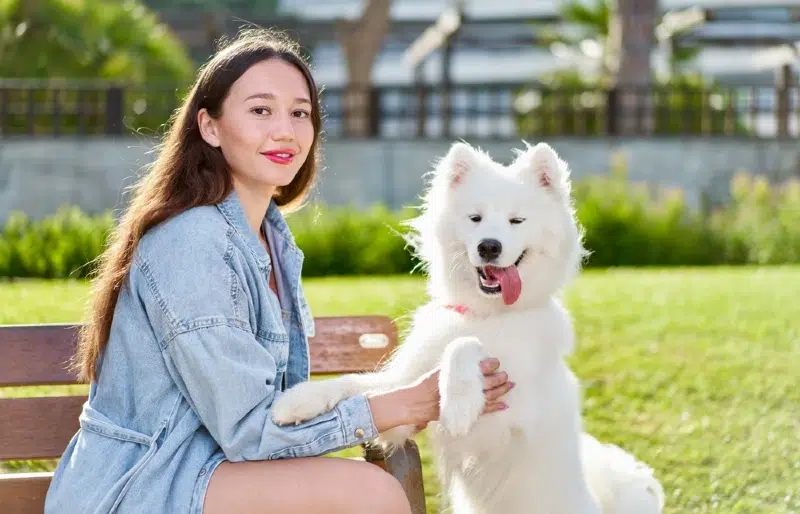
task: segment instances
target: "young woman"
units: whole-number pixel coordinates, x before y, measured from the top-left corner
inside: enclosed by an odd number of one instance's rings
[[[269,410],[278,394],[309,377],[307,337],[313,334],[313,320],[300,283],[303,258],[282,215],[301,203],[316,177],[321,123],[316,84],[294,44],[268,31],[247,31],[215,55],[200,71],[196,83],[177,112],[150,173],[142,178],[102,260],[74,364],[82,379],[90,383],[90,394],[80,417],[80,428],[64,452],[48,492],[45,511],[49,513],[287,514],[291,513],[406,514],[411,511],[399,482],[376,466],[364,462],[318,456],[367,441],[386,429],[405,424],[423,425],[439,417],[437,370],[392,393],[346,398],[330,412],[297,426],[275,426]],[[498,399],[509,388],[496,360],[486,360],[487,413],[500,407]]]

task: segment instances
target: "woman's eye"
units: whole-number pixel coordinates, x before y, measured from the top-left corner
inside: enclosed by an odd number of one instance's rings
[[[307,118],[311,116],[310,112],[303,110],[299,110],[294,112],[294,115],[299,118]]]
[[[480,222],[482,220],[482,216],[475,214],[474,215],[470,215],[469,218],[472,221],[476,223]]]
[[[516,217],[509,219],[509,221],[512,224],[520,224],[525,221],[525,218],[517,217]]]
[[[250,111],[259,116],[269,114],[269,108],[265,107],[256,107],[252,109]]]

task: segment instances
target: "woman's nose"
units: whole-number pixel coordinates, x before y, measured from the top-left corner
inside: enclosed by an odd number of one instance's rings
[[[294,140],[295,136],[294,126],[290,116],[286,115],[283,115],[274,117],[274,124],[271,131],[272,132],[271,137],[276,140],[280,140],[284,141],[289,140]]]

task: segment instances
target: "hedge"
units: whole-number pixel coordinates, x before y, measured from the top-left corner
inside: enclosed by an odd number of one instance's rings
[[[725,205],[705,213],[689,207],[681,191],[649,187],[631,182],[622,174],[613,173],[576,181],[574,191],[578,219],[585,230],[585,245],[591,253],[586,263],[586,267],[637,266],[676,266],[798,263],[800,258],[800,180],[794,179],[773,185],[763,178],[741,173],[731,181],[731,199]],[[287,218],[298,243],[305,253],[304,276],[409,273],[416,264],[399,233],[403,231],[401,221],[415,214],[411,208],[394,213],[381,205],[366,209],[312,205]],[[0,235],[0,277],[83,278],[91,275],[93,260],[103,248],[105,237],[115,221],[111,213],[89,215],[74,207],[64,207],[50,217],[35,222],[19,211],[11,215]]]

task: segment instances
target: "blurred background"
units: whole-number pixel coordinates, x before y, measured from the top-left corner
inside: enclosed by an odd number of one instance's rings
[[[668,493],[667,512],[800,513],[800,424],[800,322],[800,123],[800,0],[0,0],[0,324],[20,324],[80,321],[95,258],[127,199],[125,191],[154,158],[154,149],[171,114],[219,39],[250,25],[282,29],[301,43],[321,88],[324,111],[324,171],[307,207],[288,219],[305,256],[305,282],[315,315],[386,314],[405,327],[408,312],[425,300],[424,281],[398,232],[424,188],[424,175],[455,139],[464,139],[507,164],[523,142],[548,141],[571,166],[578,219],[586,230],[587,269],[565,295],[579,334],[579,350],[571,363],[584,384],[587,427],[601,438],[624,445],[654,467]],[[440,499],[423,434],[429,512],[437,512]],[[52,469],[52,463],[0,463],[0,470]],[[30,392],[1,389],[0,397]]]
[[[550,142],[571,166],[583,207],[581,216],[596,247],[591,264],[689,264],[794,261],[799,253],[795,231],[773,248],[754,247],[761,219],[775,220],[776,213],[762,209],[757,218],[733,208],[767,194],[770,209],[798,199],[789,179],[800,175],[797,66],[800,47],[800,2],[793,0],[746,1],[620,0],[457,1],[453,0],[1,0],[0,17],[0,223],[41,220],[69,207],[91,216],[125,207],[124,189],[153,158],[152,149],[172,112],[217,41],[250,24],[282,29],[301,42],[323,91],[326,169],[311,201],[323,208],[400,211],[419,200],[424,174],[454,139],[463,138],[507,163],[524,140]],[[650,226],[625,248],[623,239],[605,233],[608,224]],[[606,187],[608,180],[618,177],[648,187],[649,200],[634,191]],[[408,259],[374,257],[378,272],[405,270]],[[0,252],[0,274],[37,274],[24,267],[10,271]],[[67,257],[64,266],[48,274],[67,275],[79,264]],[[770,230],[796,230],[796,209],[789,220]],[[642,256],[644,246],[670,245]],[[320,268],[307,273],[346,272]],[[643,228],[624,226],[631,234]]]

